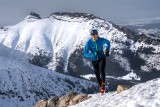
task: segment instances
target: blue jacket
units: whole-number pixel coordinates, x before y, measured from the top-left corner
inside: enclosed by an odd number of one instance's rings
[[[92,40],[92,38],[88,40],[84,49],[84,56],[91,59],[92,61],[96,61],[100,59],[105,58],[104,48],[109,51],[110,49],[110,41],[106,39],[98,37],[99,38],[95,41]]]

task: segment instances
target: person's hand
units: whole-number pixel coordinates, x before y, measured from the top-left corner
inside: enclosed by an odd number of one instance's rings
[[[106,51],[105,56],[106,54],[106,57],[110,56],[109,51]]]
[[[94,52],[94,56],[97,56],[97,52]]]

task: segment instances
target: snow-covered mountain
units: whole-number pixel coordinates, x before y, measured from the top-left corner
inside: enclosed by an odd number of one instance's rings
[[[106,72],[108,76],[119,78],[122,78],[129,75],[129,79],[141,79],[142,81],[146,81],[150,79],[156,78],[160,76],[160,68],[159,51],[160,53],[159,39],[154,39],[147,36],[141,35],[137,35],[133,32],[123,27],[113,24],[115,23],[105,21],[104,19],[97,17],[91,14],[83,13],[76,13],[58,12],[52,14],[46,18],[41,18],[37,13],[32,13],[17,25],[4,27],[0,31],[0,43],[10,48],[24,52],[29,55],[29,62],[33,64],[38,66],[47,68],[57,72],[66,73],[70,75],[79,76],[83,76],[93,74],[91,64],[88,60],[83,57],[83,49],[86,42],[90,37],[89,32],[90,29],[96,27],[99,31],[99,36],[109,39],[111,42],[111,56],[107,60]]]
[[[116,92],[108,93],[103,95],[99,94],[95,94],[91,95],[92,97],[90,99],[83,102],[74,106],[69,106],[72,107],[160,107],[160,78],[156,79],[155,79],[142,84],[136,85],[131,88],[131,89],[121,92],[123,93],[117,94]]]
[[[96,84],[92,82],[82,79],[74,77],[73,77],[48,70],[44,68],[35,66],[27,62],[27,60],[26,53],[19,52],[1,45],[0,46],[0,97],[0,107],[32,107],[35,103],[41,99],[47,99],[53,96],[61,96],[71,91],[82,92],[87,93],[91,93],[95,92]]]
[[[133,25],[126,25],[125,27],[130,29],[140,35],[144,35],[147,36],[147,37],[155,40],[159,40],[160,38],[160,23],[155,23],[151,24],[147,24]]]
[[[94,87],[96,84],[83,79],[72,77],[68,75],[81,77],[93,79],[93,73],[94,75],[91,65],[90,61],[89,61],[83,57],[83,49],[86,42],[90,37],[89,32],[90,28],[97,28],[99,32],[99,36],[105,38],[109,39],[111,42],[111,55],[107,59],[107,63],[106,68],[107,78],[114,81],[117,80],[137,80],[146,81],[160,76],[160,54],[159,35],[154,38],[133,31],[124,27],[118,26],[111,22],[108,22],[101,18],[95,16],[91,14],[83,13],[75,13],[59,12],[51,14],[48,18],[41,18],[37,13],[32,13],[29,15],[22,21],[16,25],[12,26],[1,27],[0,32],[0,80],[1,84],[0,93],[0,103],[2,107],[10,106],[15,107],[25,107],[32,106],[38,100],[42,98],[48,98],[51,96],[57,95],[59,96],[64,94],[71,90],[75,91],[84,92],[90,91],[91,92],[95,91]],[[65,74],[60,74],[56,72],[64,73]]]

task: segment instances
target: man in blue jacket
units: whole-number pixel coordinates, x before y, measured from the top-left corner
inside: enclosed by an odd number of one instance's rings
[[[84,51],[84,56],[91,59],[92,61],[93,66],[94,70],[97,80],[98,83],[101,88],[100,89],[100,93],[105,93],[106,89],[105,91],[105,69],[106,61],[105,57],[108,56],[109,56],[110,45],[110,41],[106,39],[102,38],[101,39],[98,35],[98,31],[94,29],[90,31],[91,38],[87,41]]]

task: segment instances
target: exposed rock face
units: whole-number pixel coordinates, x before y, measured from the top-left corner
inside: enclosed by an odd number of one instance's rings
[[[76,96],[71,100],[70,99],[69,105],[74,105],[83,101],[87,100],[89,98],[87,94],[80,94]]]
[[[40,15],[34,12],[32,12],[28,15],[33,16],[29,18],[34,18],[32,17],[39,19],[41,19]]]
[[[38,54],[36,53],[35,55],[31,55],[32,57],[33,58],[29,59],[29,62],[34,65],[35,65],[46,68],[46,65],[50,62],[51,58],[51,54],[46,54],[48,53],[43,50],[40,50],[38,47],[37,52],[38,50]]]
[[[49,100],[48,101],[48,105],[46,106],[51,107],[55,107],[58,101],[59,101],[59,97],[56,96],[54,97]]]
[[[79,96],[77,92],[71,92],[65,96],[60,97],[60,98],[56,96],[52,98],[47,101],[42,100],[35,105],[34,107],[65,107],[77,104],[81,102],[90,98],[87,94],[79,94]]]
[[[76,13],[66,12],[57,12],[53,13],[49,16],[51,17],[55,15],[60,16],[66,16],[76,18],[81,18],[79,17],[83,18],[81,17],[86,18],[91,20],[92,19],[98,18],[96,19],[102,19],[102,18],[95,16],[92,14],[84,13],[74,12]]]
[[[38,102],[34,107],[47,107],[47,101],[43,100],[42,100]]]
[[[28,22],[28,23],[36,21],[40,19],[41,19],[40,15],[36,13],[32,12],[24,19]]]

